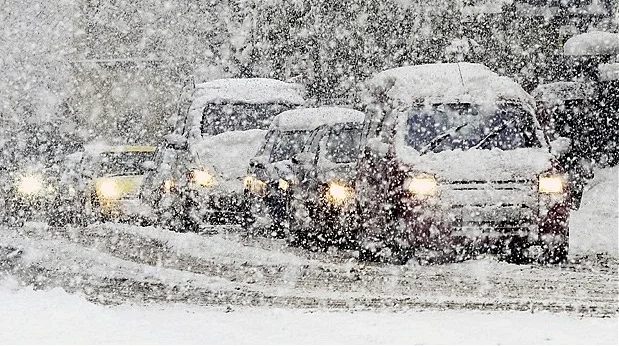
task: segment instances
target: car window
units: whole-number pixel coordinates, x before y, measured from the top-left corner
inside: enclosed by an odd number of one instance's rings
[[[243,131],[253,129],[267,129],[275,116],[282,112],[291,108],[290,106],[281,104],[209,104],[204,108],[201,126],[201,133],[207,135],[215,135],[230,131]]]
[[[274,162],[291,159],[295,155],[301,152],[305,144],[305,142],[310,132],[307,129],[302,131],[288,131],[280,132],[275,141],[270,157],[270,162]]]
[[[518,106],[483,107],[467,104],[441,104],[429,106],[414,108],[403,114],[406,120],[406,144],[420,152],[431,146],[434,152],[459,149],[466,150],[476,146],[483,140],[483,144],[480,148],[491,149],[496,148],[504,150],[527,147],[539,147],[540,144],[536,137],[532,117]]]
[[[336,163],[347,163],[356,161],[359,151],[362,128],[355,127],[353,128],[349,127],[345,128],[333,129],[329,134],[327,139],[322,146],[321,151],[321,156],[330,161]]]

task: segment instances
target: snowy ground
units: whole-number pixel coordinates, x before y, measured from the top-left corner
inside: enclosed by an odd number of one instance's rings
[[[279,240],[246,237],[243,231],[234,227],[212,227],[203,234],[177,234],[155,227],[139,227],[115,224],[96,225],[85,228],[53,228],[39,224],[0,229],[0,278],[0,317],[0,342],[283,342],[303,342],[511,343],[618,343],[617,324],[619,291],[617,237],[617,168],[599,172],[584,196],[582,208],[571,219],[571,263],[559,266],[511,265],[489,257],[455,264],[427,266],[410,263],[404,266],[359,263],[347,252],[316,253],[289,247]]]
[[[507,312],[492,313],[453,311],[405,312],[356,312],[267,308],[205,308],[181,304],[140,306],[119,306],[109,307],[92,304],[79,295],[70,295],[58,288],[46,292],[27,289],[13,291],[10,287],[16,283],[5,283],[0,289],[0,315],[3,316],[0,331],[1,343],[127,343],[364,343],[390,343],[423,344],[432,343],[585,344],[617,344],[617,318],[599,319],[547,313]]]

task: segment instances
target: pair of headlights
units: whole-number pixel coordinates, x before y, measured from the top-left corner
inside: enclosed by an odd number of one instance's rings
[[[420,176],[422,177],[415,177],[407,178],[404,183],[404,188],[412,194],[420,196],[437,196],[439,189],[438,183],[434,177]],[[538,183],[538,189],[539,193],[548,194],[563,194],[565,187],[565,181],[564,177],[559,175],[544,174],[539,176]]]

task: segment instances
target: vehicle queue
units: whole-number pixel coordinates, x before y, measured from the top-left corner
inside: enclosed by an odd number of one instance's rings
[[[58,175],[71,177],[55,188],[46,217],[50,224],[78,223],[83,225],[109,221],[138,221],[144,224],[160,224],[175,232],[199,232],[205,224],[240,224],[250,235],[285,238],[290,245],[321,249],[334,245],[357,250],[360,259],[405,262],[412,258],[432,262],[459,260],[480,251],[496,253],[508,261],[557,263],[567,260],[569,237],[568,216],[575,204],[573,196],[580,196],[559,158],[571,145],[564,137],[549,138],[537,118],[535,100],[516,83],[491,71],[483,65],[467,63],[412,65],[379,73],[365,83],[361,106],[316,106],[304,98],[303,86],[264,78],[224,79],[199,84],[182,96],[177,124],[156,147],[132,146],[88,148],[73,155],[67,164],[57,165]],[[47,187],[34,176],[23,176],[16,185],[20,205],[39,202],[39,197]],[[9,206],[14,200],[5,203],[5,212],[12,221],[28,216]]]

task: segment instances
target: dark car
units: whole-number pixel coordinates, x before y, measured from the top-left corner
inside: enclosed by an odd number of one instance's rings
[[[270,79],[256,78],[240,79],[221,79],[199,84],[190,92],[180,111],[180,116],[176,127],[162,145],[177,152],[159,156],[158,167],[173,167],[168,174],[152,175],[144,188],[152,191],[142,191],[142,195],[150,195],[149,200],[158,202],[152,205],[157,218],[164,220],[175,231],[197,231],[203,223],[242,223],[244,214],[243,195],[243,181],[249,161],[256,153],[273,118],[283,111],[298,107],[305,103],[302,86]],[[165,189],[166,184],[175,188]]]
[[[247,226],[251,232],[264,233],[264,229],[274,236],[284,236],[290,219],[289,204],[292,188],[299,183],[292,166],[294,156],[302,151],[307,140],[315,138],[317,129],[338,124],[359,123],[363,121],[363,113],[347,108],[337,107],[320,107],[291,110],[281,113],[274,120],[257,155],[250,161],[245,183],[244,193],[247,209]]]
[[[358,116],[333,124],[321,126],[312,133],[301,154],[296,156],[294,170],[299,182],[291,187],[290,218],[291,216],[290,239],[292,243],[307,247],[322,249],[331,245],[346,247],[353,245],[356,227],[354,225],[356,220],[355,187],[356,168],[360,145],[363,113],[359,112]]]
[[[566,259],[568,251],[570,195],[565,171],[553,155],[536,118],[534,100],[518,84],[505,77],[501,77],[479,64],[460,63],[456,64],[431,64],[398,68],[381,72],[367,83],[370,96],[363,133],[364,150],[359,162],[356,189],[362,227],[358,233],[361,257],[372,258],[384,256],[405,261],[411,257],[434,261],[453,259],[472,248],[495,252],[514,262],[534,260],[560,262]],[[558,140],[556,150],[561,150]]]

